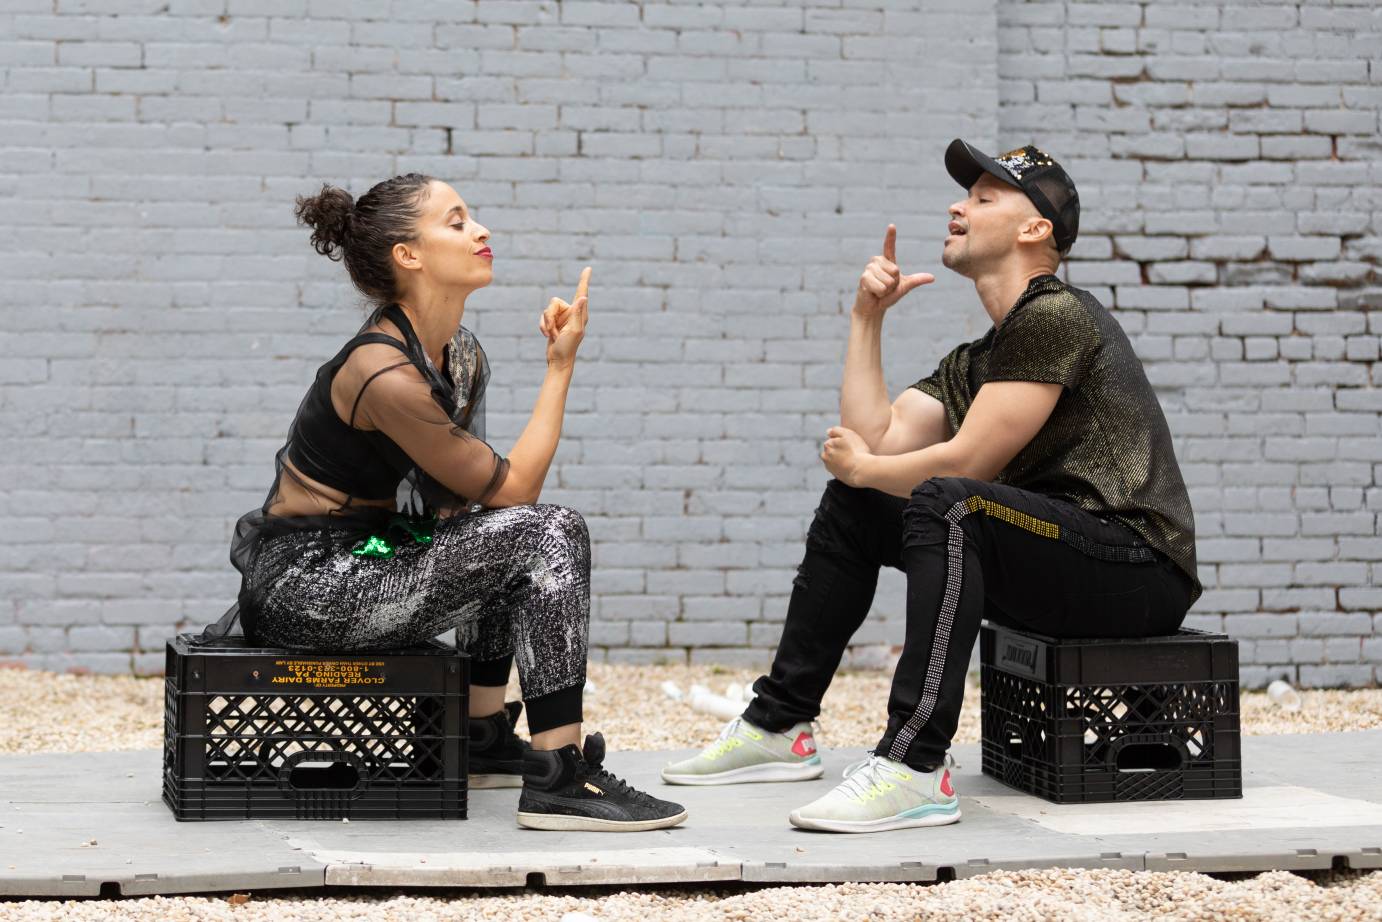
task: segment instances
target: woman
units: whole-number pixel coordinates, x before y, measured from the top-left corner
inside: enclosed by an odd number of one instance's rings
[[[572,303],[554,298],[540,317],[539,330],[547,339],[547,371],[529,422],[505,460],[483,440],[483,396],[489,373],[484,351],[461,323],[468,294],[491,283],[493,273],[489,234],[450,185],[415,172],[379,183],[357,201],[329,184],[315,197],[298,197],[296,213],[319,253],[344,262],[354,284],[376,307],[357,335],[318,371],[276,459],[277,475],[264,505],[238,522],[231,557],[243,576],[238,608],[248,640],[289,649],[361,650],[413,645],[455,627],[472,657],[470,699],[473,786],[522,786],[517,823],[530,828],[630,831],[674,826],[687,816],[681,807],[635,790],[603,769],[604,742],[598,732],[580,742],[589,614],[589,538],[582,516],[569,508],[536,504],[557,446],[575,359],[587,323],[589,268],[584,269]],[[520,705],[504,706],[504,691],[514,658],[528,711],[531,746],[512,733]]]

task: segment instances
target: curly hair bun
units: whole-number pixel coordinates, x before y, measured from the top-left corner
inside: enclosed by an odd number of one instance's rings
[[[325,183],[317,196],[297,196],[295,214],[300,224],[311,226],[313,230],[311,242],[315,250],[333,260],[339,260],[343,258],[350,234],[350,223],[355,204],[351,194],[340,188]]]

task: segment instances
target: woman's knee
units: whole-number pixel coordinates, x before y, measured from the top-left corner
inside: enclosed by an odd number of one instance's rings
[[[539,554],[554,564],[558,561],[568,561],[563,567],[588,573],[591,553],[589,531],[585,519],[578,511],[564,506],[543,504],[535,507],[541,517],[541,527],[536,545]]]
[[[589,533],[587,524],[581,513],[569,507],[551,504],[540,504],[535,507],[542,516],[544,524],[567,539],[588,546],[589,542]]]

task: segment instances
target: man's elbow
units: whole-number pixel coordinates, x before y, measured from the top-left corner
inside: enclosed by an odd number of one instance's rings
[[[839,426],[850,429],[859,435],[871,452],[879,453],[879,446],[885,442],[891,425],[891,419],[883,421],[881,425],[870,425],[866,422],[846,416],[841,406]]]
[[[985,458],[982,453],[973,450],[958,436],[940,444],[942,461],[939,466],[943,472],[937,476],[950,476],[989,482],[993,481],[1002,470],[1002,466],[994,467],[992,460]]]

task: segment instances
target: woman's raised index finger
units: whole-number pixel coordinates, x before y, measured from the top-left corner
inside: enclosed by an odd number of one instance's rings
[[[885,236],[882,256],[891,262],[896,263],[896,226],[889,223]]]
[[[577,289],[573,302],[588,295],[589,280],[591,275],[592,267],[588,266],[583,269],[579,280]]]

